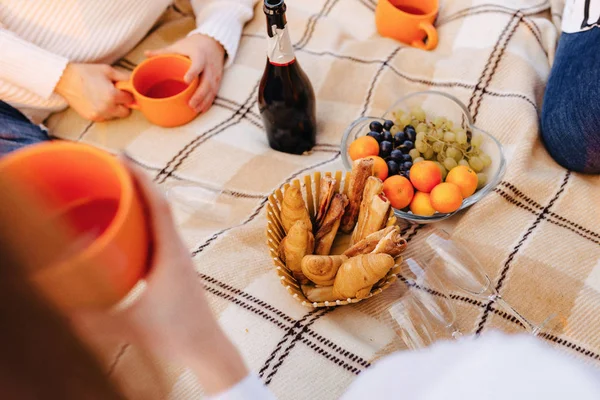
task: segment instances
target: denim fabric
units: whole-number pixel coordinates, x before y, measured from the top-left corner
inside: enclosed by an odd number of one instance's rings
[[[0,101],[0,156],[1,156],[25,146],[43,141],[49,140],[47,133],[38,126],[30,122],[21,112],[4,102]]]
[[[576,33],[563,33],[560,38],[553,67],[551,71],[544,98],[541,119],[542,138],[550,155],[561,165],[573,171],[596,174],[600,174],[600,28],[595,27],[589,30]]]

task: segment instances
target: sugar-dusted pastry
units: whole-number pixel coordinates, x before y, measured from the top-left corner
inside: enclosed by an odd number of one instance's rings
[[[341,300],[341,298],[335,296],[333,292],[333,286],[316,287],[309,285],[303,285],[302,290],[308,300],[312,302],[322,302],[329,301],[333,302],[337,300]]]
[[[349,258],[343,255],[323,256],[317,255],[306,255],[302,260],[301,267],[303,274],[311,281],[317,285],[324,286],[329,286],[333,285],[335,277],[339,268],[339,267]]]
[[[308,281],[302,272],[301,262],[304,257],[309,254],[312,254],[314,246],[314,237],[308,224],[304,221],[300,220],[295,223],[290,229],[288,234],[280,244],[279,249],[279,256],[285,264],[292,272],[295,278],[301,283],[308,283]]]
[[[384,253],[389,255],[395,258],[399,256],[406,249],[407,245],[407,241],[400,236],[399,227],[393,226],[394,229],[386,234],[378,243],[371,253]]]
[[[301,192],[296,186],[289,186],[285,191],[282,203],[280,216],[285,231],[287,234],[295,222],[300,220],[306,222],[310,230],[312,231],[312,224]]]
[[[335,179],[329,176],[325,176],[320,179],[319,196],[319,203],[317,211],[315,218],[315,228],[317,231],[322,224],[334,195],[334,191],[336,183]]]
[[[363,239],[369,235],[382,229],[385,225],[389,217],[390,208],[391,206],[389,200],[382,194],[373,196],[370,203],[367,208],[367,210],[361,217],[362,220],[358,223],[362,226],[362,230],[352,237],[352,244],[353,244]]]
[[[399,232],[399,227],[394,225],[380,230],[376,232],[369,235],[360,241],[356,243],[346,250],[343,254],[349,257],[351,257],[362,254],[367,254],[372,252],[377,246],[382,239],[391,232],[395,231]]]
[[[374,167],[374,161],[371,159],[362,159],[354,161],[350,179],[348,185],[348,189],[347,193],[349,201],[340,226],[341,230],[346,233],[351,233],[356,224],[365,186],[368,178],[373,175]]]
[[[345,194],[336,193],[334,196],[328,211],[324,219],[315,236],[315,249],[314,253],[318,255],[329,255],[333,243],[345,211],[348,200]]]
[[[394,258],[387,254],[367,254],[353,257],[344,262],[339,269],[334,282],[333,288],[333,295],[342,299],[351,298],[363,298],[368,296],[372,286],[380,280],[385,277],[388,272],[394,265]]]
[[[378,177],[370,176],[366,182],[360,207],[357,223],[353,232],[351,243],[353,244],[357,242],[362,238],[366,237],[368,235],[363,235],[364,225],[367,219],[373,197],[383,193],[383,183]]]

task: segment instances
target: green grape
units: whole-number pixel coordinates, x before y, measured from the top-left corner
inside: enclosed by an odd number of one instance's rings
[[[462,160],[459,160],[458,165],[461,166],[465,166],[470,167],[470,166],[468,161],[464,159],[460,159]]]
[[[477,190],[478,190],[484,187],[487,183],[487,175],[484,173],[478,173],[477,175],[478,179]]]
[[[432,147],[428,147],[426,151],[425,151],[423,155],[425,159],[429,160],[433,158],[434,154]]]
[[[417,132],[416,139],[416,141],[426,141],[426,132]]]
[[[444,181],[446,177],[448,171],[446,169],[440,162],[435,162],[435,163],[438,167],[439,168],[442,175],[442,181]]]
[[[455,141],[456,137],[455,133],[451,132],[452,131],[448,131],[444,133],[444,141],[448,142],[446,143],[451,143]]]
[[[425,142],[417,140],[415,143],[415,147],[419,152],[424,153],[427,151],[428,147],[428,146]]]
[[[427,132],[428,128],[427,124],[423,123],[419,123],[416,127],[416,132],[419,133],[423,133]]]
[[[439,153],[443,150],[444,144],[443,142],[437,141],[435,142],[434,142],[432,146],[433,150],[435,153]]]
[[[453,122],[451,120],[447,120],[445,124],[447,128],[447,129],[452,130],[454,126]]]
[[[403,115],[399,118],[400,122],[400,126],[401,125],[404,127],[410,124],[411,124],[412,120],[411,116],[407,114],[404,115]]]
[[[414,127],[418,126],[421,122],[420,120],[412,118],[414,119],[411,121],[411,125]]]
[[[447,120],[445,117],[438,116],[433,120],[433,124],[438,128],[443,126]]]
[[[476,172],[479,172],[484,168],[483,163],[479,157],[475,156],[474,156],[469,159],[469,164],[472,169]]]
[[[400,131],[400,127],[396,125],[393,125],[390,129],[390,133],[393,135],[397,134],[396,133]]]
[[[435,129],[432,134],[434,138],[438,140],[442,140],[444,135],[444,132],[440,129]]]
[[[492,160],[490,156],[482,152],[479,157],[483,163],[484,168],[489,166],[492,162]]]
[[[462,145],[467,143],[468,140],[466,132],[463,130],[461,129],[456,131],[456,141],[457,143]]]
[[[418,157],[413,160],[413,164],[415,164],[419,162],[424,161],[424,158],[420,157]]]
[[[461,160],[462,158],[462,152],[459,150],[453,147],[449,147],[446,151],[446,156],[450,158],[452,158],[457,162]]]
[[[404,115],[404,111],[401,109],[399,109],[392,113],[392,115],[393,115],[395,119],[399,119],[400,117]]]
[[[414,118],[420,121],[425,121],[426,119],[426,115],[424,111],[421,107],[413,107],[415,108],[411,109],[411,113]]]
[[[411,149],[409,153],[409,154],[413,160],[420,157],[421,155],[421,153],[416,149]]]
[[[443,163],[445,159],[446,158],[444,153],[441,152],[437,154],[436,158],[438,162]]]
[[[449,157],[444,160],[443,164],[446,169],[450,171],[450,170],[454,168],[458,165],[455,159],[450,157]]]
[[[480,134],[473,134],[471,141],[471,145],[474,147],[480,147],[483,141],[483,136]]]

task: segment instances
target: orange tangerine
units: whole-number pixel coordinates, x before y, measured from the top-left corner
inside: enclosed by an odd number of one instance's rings
[[[366,158],[373,159],[374,163],[374,174],[375,176],[383,181],[385,181],[388,176],[388,172],[389,173],[387,164],[384,159],[378,156],[370,156],[368,157],[364,157]]]
[[[450,213],[459,209],[463,200],[460,188],[455,183],[444,182],[434,187],[430,194],[430,199],[433,209],[441,213]]]
[[[432,161],[422,161],[413,165],[410,170],[410,180],[416,190],[421,192],[428,193],[437,185],[442,182],[442,174],[439,167]]]
[[[477,189],[478,181],[477,173],[470,168],[466,166],[459,166],[452,169],[448,174],[446,178],[446,182],[453,183],[457,185],[460,189],[463,198],[466,198],[472,195]]]
[[[414,194],[414,188],[408,179],[402,176],[397,175],[387,178],[384,183],[383,188],[385,196],[389,199],[392,206],[397,209],[401,209],[406,207],[410,204]]]
[[[416,192],[410,204],[410,209],[413,214],[421,216],[431,216],[435,213],[435,209],[432,207],[429,193],[420,192]]]
[[[370,156],[377,156],[379,153],[379,144],[375,138],[368,136],[363,136],[353,141],[350,145],[348,149],[348,153],[350,157],[353,161]]]

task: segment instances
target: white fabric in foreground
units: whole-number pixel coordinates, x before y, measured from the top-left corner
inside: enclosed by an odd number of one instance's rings
[[[383,359],[358,377],[343,397],[344,400],[376,398],[401,398],[415,400],[456,400],[535,399],[562,400],[566,399],[591,400],[600,398],[600,377],[596,371],[576,360],[556,351],[538,339],[528,336],[509,336],[494,332],[476,340],[469,338],[456,342],[441,342],[421,351],[396,353]],[[215,400],[269,400],[274,398],[256,376],[250,375],[228,391],[211,399]]]

